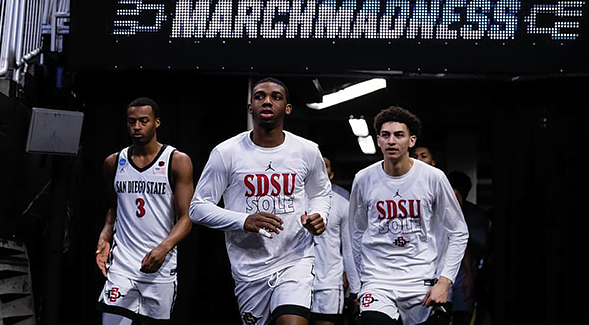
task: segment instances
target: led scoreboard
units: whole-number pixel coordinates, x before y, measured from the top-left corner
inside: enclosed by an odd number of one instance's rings
[[[171,69],[236,72],[334,73],[371,70],[422,73],[501,74],[514,75],[537,74],[572,74],[589,72],[589,49],[586,1],[532,0],[243,0],[124,0],[90,1],[77,0],[72,3],[72,57],[75,68],[86,69],[98,68],[109,70],[147,69],[162,70]]]

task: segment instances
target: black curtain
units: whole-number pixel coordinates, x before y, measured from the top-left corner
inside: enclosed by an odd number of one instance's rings
[[[494,175],[493,243],[495,253],[492,266],[493,274],[494,317],[497,324],[587,324],[589,316],[586,306],[589,301],[586,294],[579,294],[585,287],[583,270],[588,256],[587,229],[589,224],[587,211],[589,147],[589,106],[583,98],[585,78],[547,78],[510,84],[503,96],[507,100],[495,108]]]

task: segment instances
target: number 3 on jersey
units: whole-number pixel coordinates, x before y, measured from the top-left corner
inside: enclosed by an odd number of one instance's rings
[[[142,198],[137,198],[135,204],[136,202],[137,207],[136,216],[140,218],[144,216],[145,214],[145,200]]]

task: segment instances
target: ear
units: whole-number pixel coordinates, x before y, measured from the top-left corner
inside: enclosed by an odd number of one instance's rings
[[[161,123],[161,121],[159,117],[158,116],[155,120],[156,129],[160,127]]]
[[[380,141],[380,135],[378,134],[377,133],[376,138],[377,138],[376,141],[378,147],[381,147],[380,143],[379,139]]]
[[[409,148],[413,148],[415,146],[417,138],[417,136],[413,135],[411,135],[410,138]]]
[[[330,172],[328,176],[330,180],[333,180],[334,176],[334,174],[332,171],[331,174]]]
[[[252,114],[253,113],[253,109],[251,104],[248,104],[247,106],[247,110],[248,114]]]
[[[287,104],[285,108],[285,111],[286,115],[290,115],[292,111],[293,108],[291,104]]]

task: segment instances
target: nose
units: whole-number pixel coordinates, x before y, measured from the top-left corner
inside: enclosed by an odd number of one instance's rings
[[[272,103],[271,96],[266,96],[264,99],[263,103],[261,104],[264,106],[272,106]]]
[[[140,121],[136,121],[133,125],[133,129],[137,130],[141,129],[141,123]]]

